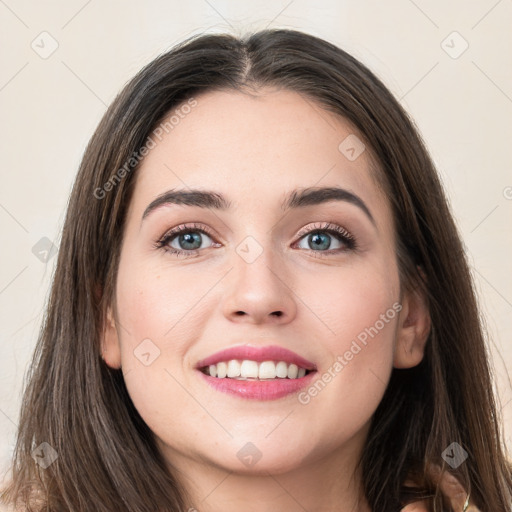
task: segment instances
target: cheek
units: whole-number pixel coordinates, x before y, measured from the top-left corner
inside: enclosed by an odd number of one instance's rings
[[[389,328],[396,323],[396,309],[402,307],[398,305],[399,295],[399,282],[398,273],[395,267],[377,261],[335,269],[329,268],[322,272],[316,272],[314,276],[304,273],[297,280],[294,290],[307,306],[310,311],[317,319],[318,344],[328,350],[330,354],[343,352],[349,349],[351,341],[357,338],[364,342],[365,336],[370,339],[378,337],[381,341],[380,345],[389,344],[393,339],[394,330]],[[374,336],[370,337],[369,329]],[[310,326],[314,323],[308,321]],[[374,345],[374,349],[380,349]]]
[[[384,394],[392,369],[396,326],[400,309],[399,298],[398,273],[391,264],[385,271],[384,265],[374,264],[358,270],[354,268],[315,276],[315,287],[308,287],[307,277],[303,280],[302,289],[310,289],[305,301],[322,322],[318,322],[317,339],[312,341],[321,346],[323,355],[317,378],[307,390],[298,397],[300,403],[306,406],[313,417],[330,414],[344,420],[343,426],[336,422],[330,423],[334,438],[340,435],[339,429],[361,427],[373,414]]]
[[[124,329],[122,348],[125,353],[133,350],[142,340],[150,338],[163,352],[171,340],[174,356],[180,355],[184,346],[197,332],[197,322],[201,309],[201,299],[215,283],[214,276],[203,275],[200,277],[196,274],[176,269],[156,269],[150,265],[141,267],[127,265],[120,268],[118,279],[117,300],[119,317]]]
[[[211,310],[219,302],[213,303],[209,292],[220,278],[210,273],[199,274],[192,271],[193,266],[181,268],[157,268],[153,265],[139,265],[134,261],[124,260],[119,267],[117,286],[117,309],[120,326],[121,352],[121,362],[128,392],[137,410],[151,429],[157,432],[165,425],[169,430],[180,429],[179,423],[173,426],[174,420],[173,410],[179,410],[189,417],[197,416],[198,411],[186,390],[187,384],[184,379],[189,375],[185,365],[190,364],[187,356],[188,350],[200,336],[205,319],[205,309]]]

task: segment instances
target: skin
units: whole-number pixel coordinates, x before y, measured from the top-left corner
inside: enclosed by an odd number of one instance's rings
[[[190,494],[190,506],[201,512],[250,510],[256,512],[276,510],[370,511],[361,491],[361,473],[354,470],[367,436],[370,420],[385,391],[393,368],[411,368],[421,361],[430,326],[429,314],[421,294],[401,292],[394,246],[395,236],[389,202],[371,173],[368,150],[352,162],[337,148],[348,135],[357,133],[349,123],[292,91],[261,88],[257,94],[228,91],[209,92],[196,97],[198,104],[146,156],[140,168],[125,227],[116,290],[116,302],[109,312],[103,340],[103,358],[112,368],[123,368],[126,384],[135,407],[156,436],[159,448]],[[194,369],[197,361],[232,345],[282,345],[316,364],[321,377],[351,346],[352,341],[398,301],[403,307],[308,404],[299,403],[296,393],[274,401],[246,400],[211,389]],[[292,188],[340,186],[359,196],[371,212],[375,226],[360,208],[347,202],[334,201],[284,213],[279,205]],[[213,190],[226,196],[234,204],[228,212],[183,205],[163,205],[141,220],[144,210],[157,196],[173,188]],[[178,257],[154,245],[167,231],[186,222],[210,228],[214,236],[198,233],[202,244],[193,257]],[[342,226],[356,238],[358,249],[350,250],[333,234],[326,233],[332,253],[320,258],[307,242],[313,237],[298,232],[312,231],[326,221]],[[263,253],[250,264],[235,249],[248,235],[255,239]],[[133,351],[148,337],[161,354],[149,365],[142,364]],[[251,467],[243,464],[236,453],[250,441],[261,452],[261,459]],[[175,237],[171,246],[185,250],[188,246]]]

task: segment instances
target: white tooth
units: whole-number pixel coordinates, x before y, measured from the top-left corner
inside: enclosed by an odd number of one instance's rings
[[[300,368],[293,363],[289,365],[283,361],[276,362],[272,361],[265,361],[260,363],[250,360],[231,360],[226,362],[220,362],[215,365],[209,365],[205,372],[209,375],[218,378],[236,378],[240,380],[253,379],[262,379],[266,380],[280,378],[287,378],[292,379],[305,377],[306,371],[304,368]]]
[[[217,368],[217,378],[225,378],[227,374],[227,364],[224,362],[220,362],[216,364]]]
[[[286,378],[288,373],[288,367],[286,362],[282,361],[281,361],[277,363],[276,368],[276,373],[277,377],[282,378]]]
[[[298,369],[297,365],[293,364],[291,364],[289,365],[287,374],[288,378],[293,379],[297,378],[298,373]]]
[[[272,361],[265,361],[260,363],[259,368],[259,372],[258,377],[261,379],[274,379],[276,378],[276,374],[275,363]]]
[[[240,376],[240,371],[241,369],[240,364],[238,360],[231,360],[228,362],[227,369],[227,377],[231,378]]]
[[[258,363],[254,361],[248,360],[243,360],[241,364],[240,373],[241,377],[248,378],[257,378],[258,376]]]

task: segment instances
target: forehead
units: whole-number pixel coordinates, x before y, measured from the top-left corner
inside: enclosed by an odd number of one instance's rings
[[[150,135],[155,144],[144,159],[138,172],[133,208],[142,209],[156,196],[169,189],[204,188],[221,192],[230,199],[236,209],[247,205],[262,206],[262,201],[279,204],[290,190],[297,188],[339,186],[357,193],[378,207],[386,208],[386,202],[370,170],[371,159],[358,133],[346,120],[327,111],[311,99],[292,91],[265,88],[251,94],[235,91],[216,91],[204,93],[195,97],[193,107],[184,109],[178,106],[164,119],[163,123],[172,118],[172,123],[163,124]]]

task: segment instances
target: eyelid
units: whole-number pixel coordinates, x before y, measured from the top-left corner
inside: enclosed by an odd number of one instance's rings
[[[215,236],[212,230],[205,225],[198,223],[184,223],[168,230],[157,242],[161,242],[167,240],[171,237],[177,234],[180,234],[192,231],[195,232],[202,232],[208,235],[209,237],[214,238]]]
[[[330,222],[317,223],[320,225],[308,226],[301,229],[297,235],[297,237],[301,238],[305,235],[313,233],[317,231],[333,232],[350,240],[355,240],[352,234],[345,228],[337,224]]]

